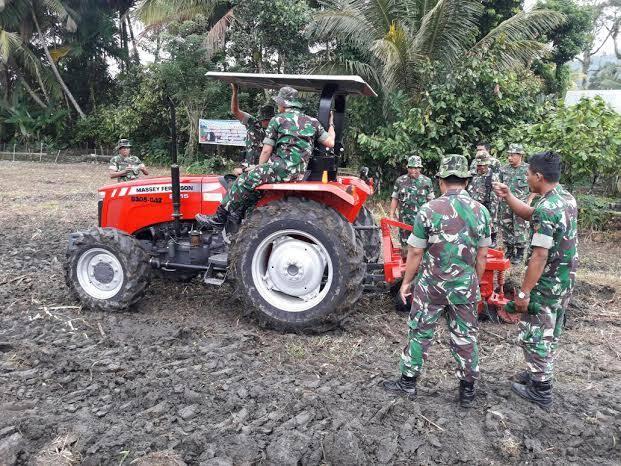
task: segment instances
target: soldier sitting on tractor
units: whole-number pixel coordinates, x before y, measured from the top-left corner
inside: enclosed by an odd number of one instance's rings
[[[288,182],[297,179],[304,174],[313,152],[315,141],[330,149],[335,145],[335,134],[332,114],[330,118],[329,128],[327,132],[318,120],[301,112],[302,104],[298,97],[298,90],[285,85],[274,99],[278,106],[278,114],[272,118],[267,128],[258,166],[243,174],[234,182],[223,199],[214,216],[197,214],[196,219],[199,225],[221,231],[232,212],[241,219],[245,210],[257,201],[258,195],[256,188],[263,184]]]
[[[132,180],[138,178],[141,171],[145,175],[149,175],[144,164],[138,157],[130,155],[131,142],[127,139],[120,139],[117,144],[116,149],[118,151],[118,155],[114,156],[110,161],[109,167],[110,173],[110,178],[114,179],[116,178],[122,182]]]
[[[256,117],[239,109],[238,88],[237,84],[231,84],[232,91],[231,102],[231,113],[246,127],[247,135],[245,140],[246,150],[245,159],[242,163],[242,166],[234,169],[234,174],[238,176],[252,168],[258,164],[260,155],[263,147],[263,141],[265,137],[265,131],[270,121],[274,116],[274,107],[270,104],[261,106]]]

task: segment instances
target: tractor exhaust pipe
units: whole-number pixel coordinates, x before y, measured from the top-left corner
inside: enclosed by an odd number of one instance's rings
[[[172,162],[171,167],[171,184],[173,209],[172,218],[173,218],[175,234],[180,237],[181,225],[180,219],[181,219],[180,205],[181,201],[180,192],[180,174],[178,162],[176,122],[176,110],[173,102],[169,95],[167,97],[168,104],[170,108],[170,119],[171,141],[171,158]]]

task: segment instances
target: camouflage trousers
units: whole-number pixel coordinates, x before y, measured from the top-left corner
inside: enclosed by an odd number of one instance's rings
[[[408,225],[412,226],[416,217],[416,212],[410,215],[404,214],[399,213],[399,221]],[[399,234],[400,242],[402,247],[407,247],[407,241],[412,231],[400,229]]]
[[[414,296],[408,321],[409,333],[409,342],[402,352],[400,363],[400,369],[402,374],[409,377],[418,377],[428,356],[428,351],[432,344],[436,325],[442,313],[444,313],[450,333],[450,350],[457,363],[456,372],[457,378],[471,382],[479,378],[478,347],[478,319],[476,303],[460,304],[434,304],[428,303],[426,298]]]
[[[565,313],[565,306],[559,301],[549,305],[542,305],[540,313],[536,315],[523,314],[519,324],[519,343],[523,350],[528,370],[533,381],[548,381],[552,379],[554,362],[559,340],[563,329]]]
[[[510,209],[508,205],[504,204],[500,208],[499,217],[503,238],[505,245],[510,245],[516,247],[524,248],[528,245],[529,227],[529,223],[517,215]]]
[[[276,162],[269,161],[266,163],[258,166],[247,172],[241,174],[231,186],[220,204],[228,211],[232,212],[249,207],[258,201],[259,194],[255,189],[264,184],[285,182],[297,179],[305,170],[305,166],[291,167],[287,167],[283,164]]]

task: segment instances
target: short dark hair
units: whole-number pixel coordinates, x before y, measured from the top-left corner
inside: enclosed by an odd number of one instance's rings
[[[485,141],[479,141],[481,142],[477,142],[476,147],[480,146],[484,146],[488,152],[491,148],[491,147],[489,143]]]
[[[461,178],[457,176],[453,175],[449,175],[448,177],[442,178],[441,178],[444,182],[448,184],[453,185],[459,184],[460,185],[465,184],[468,180],[468,178]]]
[[[533,173],[540,173],[547,182],[557,182],[560,180],[561,170],[561,158],[559,154],[551,151],[538,153],[531,156],[528,161],[530,170]]]

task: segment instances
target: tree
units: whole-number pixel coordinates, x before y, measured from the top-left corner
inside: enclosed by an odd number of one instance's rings
[[[412,95],[424,88],[420,71],[428,63],[451,66],[468,56],[484,56],[492,50],[497,58],[495,65],[500,69],[509,69],[521,66],[544,53],[547,47],[533,40],[563,23],[564,19],[562,14],[545,10],[518,13],[502,23],[477,42],[479,22],[484,12],[482,4],[475,0],[379,0],[375,1],[357,0],[326,0],[324,9],[316,15],[316,20],[310,27],[311,36],[318,41],[344,43],[355,49],[360,58],[358,63],[350,63],[349,67],[365,70],[365,66],[376,70],[380,80],[376,83],[388,91],[402,89]]]
[[[579,4],[574,0],[543,0],[538,3],[536,7],[562,13],[566,18],[565,22],[555,28],[545,35],[545,40],[552,42],[552,51],[549,59],[544,60],[539,69],[541,76],[548,76],[548,85],[549,91],[559,94],[564,94],[569,82],[569,71],[565,65],[584,50],[588,44],[592,42],[592,33],[596,16],[592,6]],[[548,73],[552,70],[544,71],[545,66],[550,63],[553,67],[553,81]]]
[[[501,23],[506,20],[522,11],[523,11],[524,0],[483,0],[482,3],[484,8],[484,12],[479,22],[479,38],[482,38]]]
[[[621,89],[621,64],[615,63],[606,63],[603,67],[596,71],[589,85],[589,89]]]

